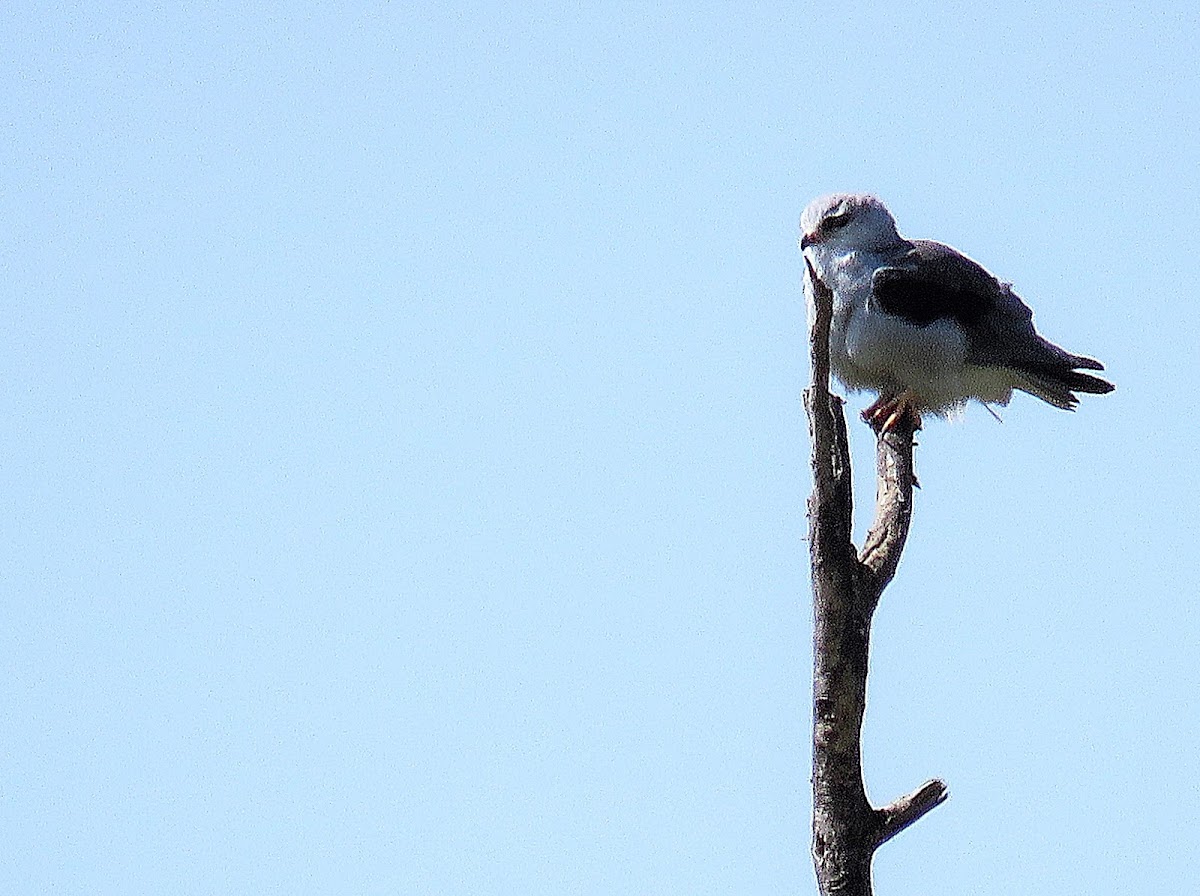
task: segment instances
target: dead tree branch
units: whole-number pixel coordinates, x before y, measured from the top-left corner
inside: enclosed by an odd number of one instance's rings
[[[822,896],[871,896],[871,859],[876,848],[945,800],[948,792],[942,781],[932,780],[883,809],[871,808],[866,795],[861,762],[861,732],[865,703],[871,621],[881,594],[896,572],[911,521],[913,484],[913,422],[905,421],[878,439],[876,513],[860,554],[851,539],[852,517],[851,471],[843,402],[829,392],[829,336],[833,296],[808,265],[807,275],[814,305],[811,339],[813,382],[804,394],[812,445],[813,491],[809,501],[809,536],[814,598],[813,787],[813,859]]]

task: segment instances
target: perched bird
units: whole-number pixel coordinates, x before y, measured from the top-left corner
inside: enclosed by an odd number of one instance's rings
[[[871,195],[835,194],[816,199],[802,213],[800,246],[805,258],[834,297],[829,349],[831,370],[848,388],[874,390],[880,397],[862,415],[887,431],[908,414],[919,427],[921,413],[945,415],[959,411],[969,399],[1006,406],[1016,388],[1062,409],[1071,411],[1078,403],[1076,392],[1103,394],[1113,390],[1113,384],[1078,369],[1104,370],[1099,361],[1070,353],[1042,338],[1034,329],[1031,311],[1012,290],[971,259],[942,243],[901,238],[892,215],[880,200]]]

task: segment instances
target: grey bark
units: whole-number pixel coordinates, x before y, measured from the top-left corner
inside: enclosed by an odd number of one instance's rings
[[[872,808],[866,796],[861,760],[861,733],[865,704],[871,620],[880,597],[896,571],[910,525],[912,508],[914,421],[904,419],[890,432],[877,434],[877,488],[875,518],[860,553],[852,544],[852,500],[850,459],[842,400],[829,392],[829,331],[832,308],[831,293],[809,265],[807,271],[815,305],[811,339],[813,381],[804,394],[812,447],[813,491],[808,504],[810,554],[814,601],[813,754],[813,860],[822,896],[871,896],[871,862],[875,849],[945,800],[948,788],[939,780],[932,780],[882,809]]]

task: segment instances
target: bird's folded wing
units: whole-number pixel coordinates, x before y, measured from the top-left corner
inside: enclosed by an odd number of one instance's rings
[[[951,320],[961,327],[967,339],[967,361],[978,366],[1007,368],[1022,373],[1029,382],[1046,386],[1035,393],[1062,407],[1075,404],[1069,391],[1106,392],[1113,388],[1108,382],[1077,372],[1076,368],[1103,370],[1103,365],[1091,358],[1072,354],[1038,335],[1032,321],[1032,310],[1013,292],[1009,284],[1000,282],[977,263],[946,245],[931,241],[915,241],[892,264],[877,268],[872,279],[873,300],[880,310],[903,318],[922,327],[938,320]],[[1055,398],[1045,396],[1052,390]]]
[[[900,317],[921,327],[940,319],[951,319],[969,332],[990,314],[1002,309],[1009,312],[1004,317],[1016,316],[1029,321],[1032,312],[1017,299],[1015,308],[1003,309],[1009,290],[977,263],[944,244],[922,240],[909,243],[909,248],[892,263],[878,268],[873,275],[872,290],[874,300],[880,310]]]

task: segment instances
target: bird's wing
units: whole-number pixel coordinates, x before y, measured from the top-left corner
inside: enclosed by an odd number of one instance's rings
[[[1004,300],[1005,288],[980,265],[948,246],[936,242],[920,240],[909,242],[905,251],[890,264],[878,268],[874,273],[872,283],[873,297],[879,308],[887,313],[899,316],[916,325],[924,326],[938,319],[951,318],[968,332]],[[1032,314],[1017,299],[1017,304],[1025,313],[1026,321]]]
[[[1113,387],[1103,380],[1077,372],[1075,368],[1102,370],[1104,366],[1092,359],[1071,354],[1041,337],[1034,328],[1031,309],[1013,292],[1009,284],[1000,282],[980,265],[950,247],[935,241],[915,240],[893,263],[876,269],[872,281],[873,299],[880,309],[922,326],[939,319],[951,319],[962,328],[967,340],[967,361],[972,365],[1007,368],[1022,374],[1026,385],[1017,385],[1061,407],[1073,406],[1075,400],[1070,391],[1107,392]]]

